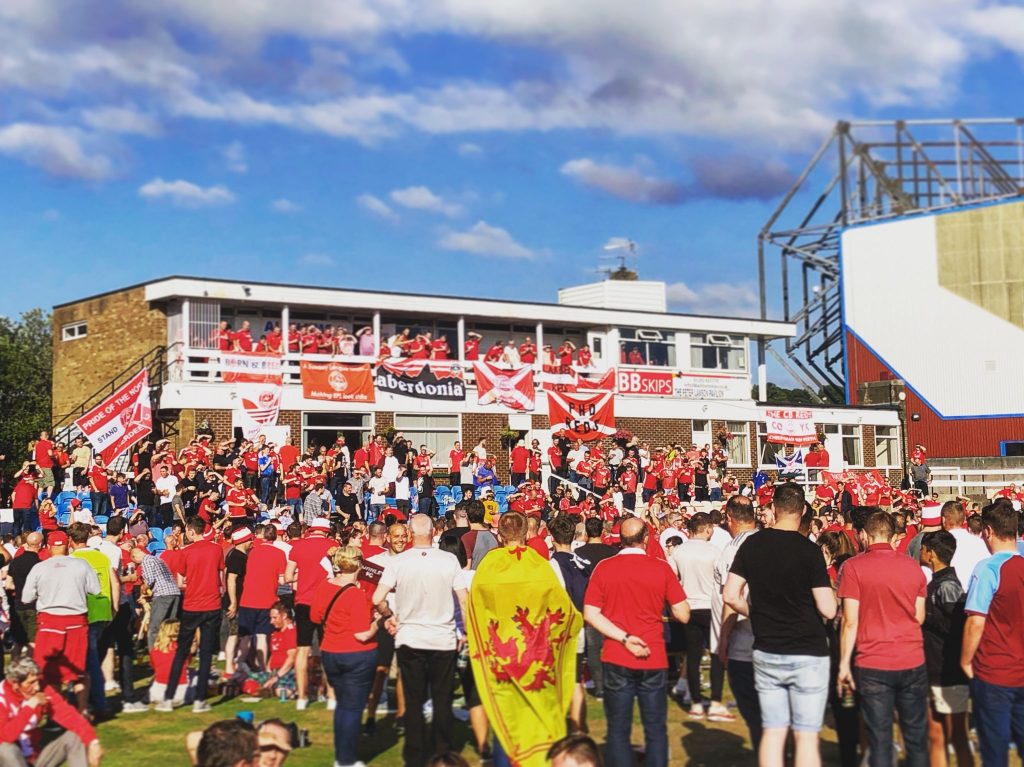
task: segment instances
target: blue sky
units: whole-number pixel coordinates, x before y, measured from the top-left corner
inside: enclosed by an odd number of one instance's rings
[[[471,0],[318,0],[209,2],[205,0],[114,0],[68,4],[54,0],[9,0],[0,7],[0,165],[4,193],[0,213],[1,313],[10,314],[173,273],[554,301],[556,288],[591,280],[605,241],[625,236],[639,243],[641,277],[669,282],[674,310],[748,315],[756,309],[756,233],[817,145],[839,118],[1000,117],[1018,113],[1024,9],[982,0],[779,0],[754,4],[593,0],[478,2]]]

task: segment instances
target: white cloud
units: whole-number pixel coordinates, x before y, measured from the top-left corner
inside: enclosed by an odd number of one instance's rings
[[[671,308],[690,314],[750,317],[759,316],[760,310],[760,302],[758,292],[752,283],[735,283],[715,282],[692,286],[682,281],[667,284],[667,299]]]
[[[519,243],[503,228],[492,226],[481,220],[468,230],[461,232],[445,232],[438,241],[437,246],[445,250],[465,252],[477,255],[511,259],[533,259],[536,254],[530,249]]]
[[[75,128],[31,123],[15,123],[0,128],[0,154],[17,158],[27,163],[41,168],[52,175],[90,180],[101,180],[109,177],[113,171],[111,159],[102,153],[88,150],[85,145],[89,140],[83,132]]]
[[[449,217],[456,217],[462,212],[462,208],[457,204],[448,202],[424,186],[412,186],[407,188],[393,190],[390,194],[390,199],[397,204],[410,209],[420,210],[439,213]]]
[[[273,201],[270,206],[275,212],[284,213],[294,213],[301,210],[301,206],[294,202],[286,198],[280,198]]]
[[[240,142],[235,140],[222,149],[222,153],[227,169],[232,172],[237,173],[246,173],[248,169],[245,146]]]
[[[561,173],[587,186],[598,189],[615,197],[637,203],[652,204],[677,204],[684,199],[684,188],[680,183],[646,175],[634,168],[600,163],[585,157],[566,162],[561,168]]]
[[[122,134],[134,134],[149,137],[154,137],[159,135],[161,131],[160,123],[152,116],[140,111],[133,106],[106,106],[84,110],[82,114],[83,121],[91,127],[100,131]]]
[[[387,220],[394,221],[398,219],[397,215],[391,207],[374,195],[368,193],[359,195],[356,199],[358,205],[365,210]]]
[[[232,204],[235,200],[235,196],[226,187],[219,185],[203,187],[185,180],[166,181],[158,177],[148,182],[139,188],[138,192],[140,196],[152,199],[166,198],[177,206],[189,208],[196,208]]]
[[[335,261],[331,256],[320,253],[309,253],[304,255],[300,259],[300,263],[304,265],[313,266],[323,266],[327,267],[336,265]]]
[[[464,157],[476,157],[483,154],[483,149],[477,144],[469,142],[463,142],[457,148],[458,154]]]

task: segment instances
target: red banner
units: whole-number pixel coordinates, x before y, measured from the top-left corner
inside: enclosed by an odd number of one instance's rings
[[[304,399],[308,399],[341,402],[357,402],[374,403],[375,399],[372,367],[368,364],[349,364],[334,362],[320,362],[300,361],[300,368]]]
[[[514,410],[533,410],[535,406],[535,395],[532,366],[524,366],[517,369],[504,369],[485,362],[478,362],[473,364],[478,394],[478,405],[499,404]]]
[[[674,377],[672,371],[619,370],[617,377],[617,392],[623,394],[672,397],[674,393]]]
[[[125,451],[152,431],[152,415],[147,371],[143,370],[116,391],[107,399],[88,413],[75,421],[75,425],[80,429],[108,465]]]
[[[616,432],[614,413],[614,394],[610,392],[602,392],[588,395],[581,393],[577,394],[548,392],[548,406],[552,432],[569,438],[587,441],[613,436]]]

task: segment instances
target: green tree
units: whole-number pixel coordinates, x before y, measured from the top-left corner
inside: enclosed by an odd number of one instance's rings
[[[771,404],[786,405],[812,406],[816,404],[810,394],[805,389],[799,388],[785,388],[770,382],[767,385],[767,403]],[[752,397],[756,400],[758,397],[758,390],[756,386],[752,390]]]
[[[6,454],[5,468],[19,467],[26,456],[26,447],[29,440],[37,436],[39,431],[50,427],[52,390],[52,334],[49,314],[39,308],[23,313],[18,320],[0,316],[0,454]]]

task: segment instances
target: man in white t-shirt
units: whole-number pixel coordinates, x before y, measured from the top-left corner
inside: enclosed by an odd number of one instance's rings
[[[574,447],[566,454],[566,463],[569,470],[569,479],[573,482],[578,482],[578,476],[576,472],[577,465],[586,458],[588,451],[583,445],[582,441],[577,441]]]
[[[457,655],[457,645],[453,593],[465,606],[467,591],[457,585],[461,570],[457,557],[433,547],[433,525],[430,516],[416,513],[411,519],[409,527],[413,537],[413,546],[388,561],[373,596],[373,603],[385,618],[388,631],[394,631],[399,670],[402,677],[406,704],[405,724],[406,728],[403,756],[405,764],[422,765],[432,753],[447,751],[453,741],[454,718],[452,706]],[[434,738],[428,739],[422,706],[428,699],[432,699]],[[394,613],[388,605],[387,595],[395,591]]]
[[[678,512],[673,512],[668,515],[668,525],[658,538],[663,550],[667,550],[667,541],[673,537],[680,537],[685,542],[688,537],[688,533],[684,529],[684,522],[683,515]]]
[[[990,556],[987,545],[980,537],[974,535],[965,528],[966,515],[961,504],[955,501],[949,501],[943,505],[941,513],[943,529],[951,533],[956,540],[956,548],[951,564],[965,592],[968,588],[970,578],[977,564]]]
[[[374,475],[367,484],[370,494],[370,500],[369,513],[366,521],[369,523],[376,521],[384,511],[386,504],[386,494],[391,482],[382,477],[382,468],[378,467],[374,469]]]
[[[726,524],[732,537],[721,553],[715,565],[715,585],[711,602],[711,650],[726,666],[730,688],[737,702],[737,707],[749,730],[756,754],[762,731],[760,705],[754,682],[753,657],[753,633],[749,619],[724,606],[723,589],[736,554],[744,542],[757,531],[753,506],[750,499],[742,496],[733,496],[727,503],[725,509]]]

